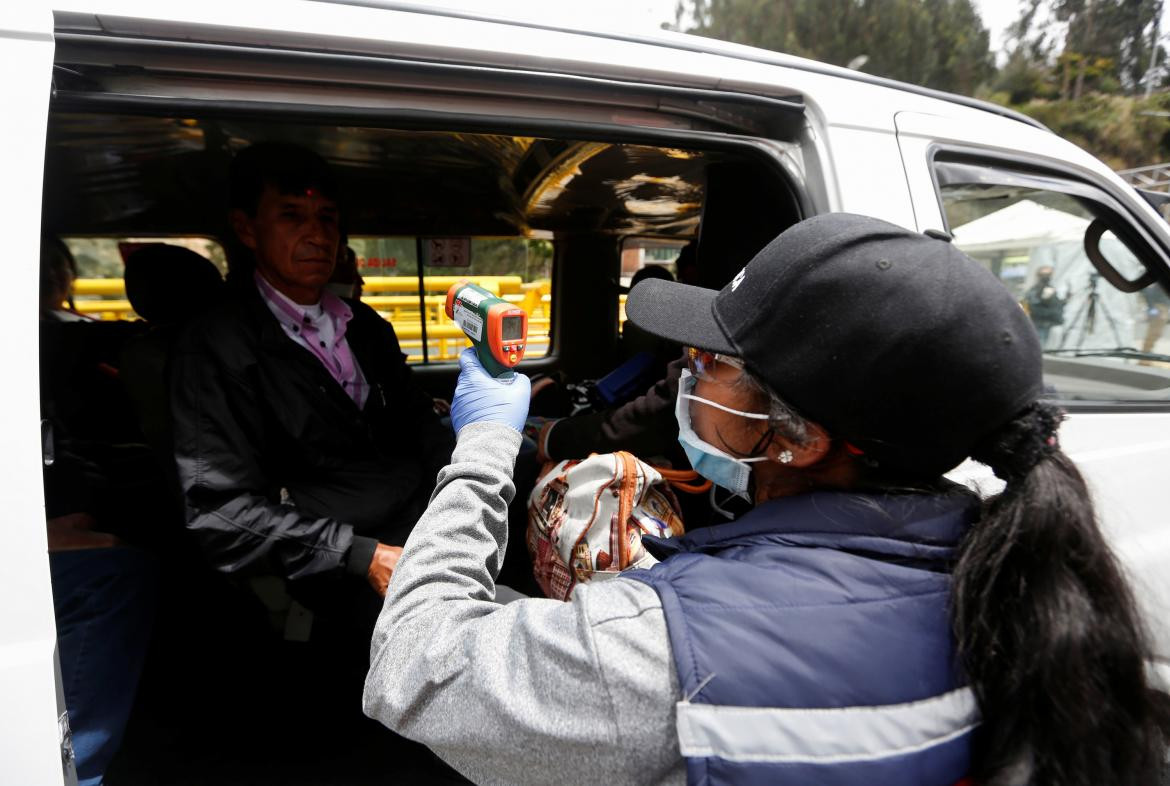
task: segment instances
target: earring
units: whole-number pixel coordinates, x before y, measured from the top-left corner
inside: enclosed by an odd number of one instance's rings
[[[785,449],[778,456],[778,460],[782,463],[787,464],[793,461],[794,457],[793,453],[789,450]]]

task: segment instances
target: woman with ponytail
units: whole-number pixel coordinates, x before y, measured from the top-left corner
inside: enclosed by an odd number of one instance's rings
[[[604,782],[962,786],[1141,786],[1163,782],[1170,731],[1168,698],[1147,680],[1148,643],[1124,576],[1100,533],[1085,482],[1059,445],[1060,410],[1043,400],[1040,345],[1025,313],[990,272],[942,239],[862,216],[831,214],[803,221],[772,241],[719,293],[665,281],[645,281],[630,292],[626,315],[643,330],[691,347],[676,406],[680,441],[694,468],[751,509],[735,521],[644,544],[663,561],[608,581],[579,584],[568,603],[535,598],[494,606],[495,578],[506,543],[510,474],[527,408],[526,380],[496,381],[466,352],[451,414],[459,443],[396,568],[375,633],[365,697],[366,713],[433,750],[476,782],[537,783],[582,779]],[[943,475],[969,457],[988,465],[1006,486],[986,501]]]

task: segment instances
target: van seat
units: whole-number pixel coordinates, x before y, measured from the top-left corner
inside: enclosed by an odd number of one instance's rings
[[[224,284],[219,272],[211,262],[199,254],[186,248],[162,243],[151,243],[137,249],[126,258],[124,277],[126,295],[136,313],[153,326],[180,324],[199,314],[222,297]]]
[[[149,329],[126,344],[121,359],[121,379],[137,413],[141,429],[147,441],[173,477],[172,489],[177,493],[178,481],[174,471],[171,416],[169,404],[169,358],[179,331],[183,325],[218,302],[223,296],[226,286],[216,267],[203,256],[183,247],[154,242],[132,252],[126,260],[124,278],[127,297],[136,312],[147,321]]]

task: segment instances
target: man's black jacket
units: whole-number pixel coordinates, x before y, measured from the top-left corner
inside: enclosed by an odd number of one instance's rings
[[[414,382],[391,325],[363,303],[347,301],[353,312],[345,337],[371,388],[361,411],[313,354],[288,337],[250,282],[234,291],[223,304],[197,320],[180,336],[172,362],[171,388],[176,461],[186,500],[188,527],[196,533],[212,563],[221,570],[272,570],[293,579],[344,567],[356,574],[364,574],[378,541],[400,546],[427,503],[438,470],[448,462],[455,438],[434,413],[432,399]]]

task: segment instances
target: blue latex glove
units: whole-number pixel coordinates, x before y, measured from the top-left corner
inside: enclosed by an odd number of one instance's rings
[[[473,348],[467,348],[460,354],[459,361],[461,370],[451,407],[452,425],[457,435],[464,426],[474,423],[502,423],[521,433],[524,426],[530,402],[530,379],[523,374],[513,373],[510,379],[496,379],[485,371]]]

